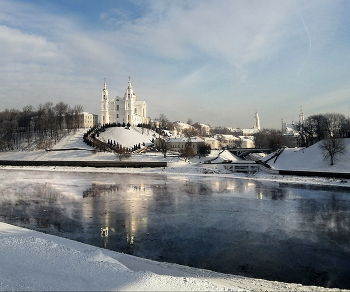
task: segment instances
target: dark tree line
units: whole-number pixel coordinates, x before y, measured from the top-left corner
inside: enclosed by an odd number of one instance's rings
[[[297,145],[301,147],[308,147],[323,140],[331,139],[336,139],[348,137],[350,128],[350,119],[341,114],[333,113],[329,113],[327,114],[321,114],[310,116],[302,123],[296,124],[295,129],[299,135],[297,138]],[[255,140],[255,148],[268,148],[277,149],[283,146],[293,147],[286,137],[281,131],[277,130],[262,129],[258,133],[254,134]]]
[[[320,114],[311,116],[306,119],[303,123],[299,123],[296,127],[300,135],[300,146],[307,147],[312,145],[322,140],[326,139],[330,137],[339,138],[343,138],[347,137],[350,127],[350,119],[345,117],[343,114],[333,113],[326,114]]]
[[[67,104],[60,102],[55,105],[51,102],[47,102],[43,104],[40,104],[36,110],[32,105],[25,106],[22,110],[12,109],[6,109],[0,113],[0,151],[19,149],[25,141],[28,145],[32,142],[36,142],[37,148],[45,148],[55,143],[68,131],[75,130],[81,127],[79,116],[83,111],[83,107],[80,105],[76,105],[72,108]]]
[[[350,129],[350,119],[345,117],[343,114],[333,113],[328,113],[326,114],[321,114],[310,116],[304,121],[297,124],[295,128],[299,134],[297,144],[301,147],[308,147],[318,142],[320,142],[319,146],[323,153],[324,159],[329,161],[332,166],[339,156],[346,151],[346,147],[342,138],[346,138],[349,137]],[[263,129],[254,135],[255,137],[255,148],[270,148],[276,150],[284,146],[290,147],[287,137],[282,134],[281,131]]]
[[[272,129],[263,129],[258,132],[254,134],[254,140],[255,148],[261,148],[259,149],[267,148],[271,148],[272,150],[276,150],[284,146],[284,138],[281,132],[281,131],[276,130]]]
[[[350,123],[350,119],[345,117],[343,114],[335,113],[328,113],[326,114],[321,114],[308,117],[303,123],[299,123],[297,127],[300,135],[300,145],[306,147],[310,146],[317,142],[320,142],[319,146],[323,153],[324,159],[329,161],[332,166],[340,155],[346,152],[346,147],[343,138],[349,137]]]

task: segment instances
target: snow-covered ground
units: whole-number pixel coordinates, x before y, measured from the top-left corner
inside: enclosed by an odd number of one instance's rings
[[[277,169],[292,170],[322,171],[329,172],[350,172],[350,139],[342,139],[345,143],[347,151],[343,154],[339,155],[337,160],[332,167],[329,160],[324,160],[322,151],[319,146],[320,142],[317,143],[307,148],[286,148],[274,163],[274,159],[270,160],[269,165]],[[268,160],[268,157],[264,158]]]
[[[268,281],[223,274],[166,263],[161,263],[135,257],[99,248],[69,240],[6,224],[0,222],[0,291],[45,291],[49,290],[62,291],[98,291],[168,291],[305,291],[324,291],[329,289]],[[219,155],[214,150],[208,158],[193,158],[190,162],[186,162],[170,153],[165,159],[161,153],[150,152],[130,156],[129,160],[168,161],[168,168],[133,169],[129,168],[102,168],[52,167],[27,167],[31,169],[43,169],[47,171],[132,172],[179,173],[190,175],[219,175],[232,179],[236,178],[245,179],[280,181],[294,183],[321,184],[348,186],[348,180],[343,180],[320,178],[310,178],[274,175],[262,172],[252,175],[232,173],[205,168],[202,163],[207,159],[214,159]],[[347,143],[349,150],[335,166],[331,167],[324,161],[317,145],[304,150],[286,149],[272,166],[281,169],[301,169],[344,172],[350,171],[350,139]],[[0,160],[114,160],[118,159],[111,153],[95,153],[85,150],[53,151],[8,152],[0,153]],[[144,142],[150,138],[141,134],[138,129],[132,129],[114,128],[112,137],[106,130],[104,139],[112,139],[121,144],[126,146]],[[83,130],[61,140],[53,149],[72,148],[83,148],[91,150],[82,140]],[[223,152],[218,160],[233,160],[237,159],[227,152]],[[12,168],[26,169],[26,167],[11,167],[2,166],[3,169]]]
[[[70,240],[14,226],[4,223],[0,223],[0,291],[331,291],[339,291],[339,289],[327,289],[319,287],[303,286],[299,284],[290,284],[217,273],[206,270],[197,269],[173,264],[157,262],[128,255],[96,247]]]

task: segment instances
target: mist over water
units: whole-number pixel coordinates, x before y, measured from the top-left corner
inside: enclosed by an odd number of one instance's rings
[[[117,251],[160,261],[172,262],[221,272],[281,281],[350,289],[350,229],[350,197],[346,188],[337,188],[298,186],[214,177],[204,177],[173,175],[82,173],[0,170],[0,221],[67,238]],[[101,227],[108,233],[101,235]]]

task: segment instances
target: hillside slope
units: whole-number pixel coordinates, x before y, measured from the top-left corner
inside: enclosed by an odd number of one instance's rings
[[[322,151],[319,146],[320,142],[313,145],[307,148],[286,148],[274,163],[274,158],[267,163],[272,167],[277,169],[290,170],[305,170],[314,171],[337,172],[350,172],[350,139],[344,139],[346,147],[346,153],[339,155],[337,160],[333,166],[330,165],[330,160],[324,160]],[[271,154],[263,159],[264,162],[273,155]]]
[[[158,137],[158,134],[151,130],[144,130],[144,132],[142,135],[142,129],[138,127],[130,127],[130,129],[126,129],[123,127],[110,127],[112,128],[107,128],[105,132],[101,132],[98,139],[104,142],[111,140],[119,143],[124,147],[131,147],[140,143],[141,145],[144,143],[147,145],[151,144],[152,139]]]

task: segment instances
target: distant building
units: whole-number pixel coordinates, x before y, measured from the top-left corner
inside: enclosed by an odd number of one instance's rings
[[[90,128],[98,126],[98,115],[91,114],[91,113],[84,112],[78,115],[79,122],[79,126],[82,127],[86,128]]]
[[[195,153],[198,153],[198,145],[201,143],[205,143],[209,145],[212,150],[215,149],[219,149],[220,146],[219,141],[213,138],[206,138],[198,136],[194,136],[196,137],[184,138],[186,137],[176,138],[168,138],[167,143],[169,150],[180,152],[184,149],[189,142],[191,143],[191,147],[194,149]],[[158,139],[156,139],[154,143],[155,147],[157,147],[161,145],[159,137]]]
[[[213,137],[220,142],[220,148],[224,147],[233,148],[254,148],[255,146],[254,141],[254,137],[252,136],[246,136],[240,135],[240,136],[221,134],[217,134]]]
[[[101,111],[100,124],[115,123],[123,123],[128,124],[128,123],[132,126],[136,126],[139,124],[148,124],[149,120],[147,117],[147,105],[145,101],[139,101],[136,95],[133,90],[130,78],[129,76],[128,86],[125,93],[123,98],[118,96],[111,100],[109,100],[107,86],[105,82],[101,95]]]
[[[296,147],[300,146],[301,140],[300,132],[299,132],[302,128],[304,124],[304,114],[301,106],[300,110],[299,119],[299,123],[296,125],[293,121],[289,124],[283,121],[283,119],[281,120],[282,124],[282,133],[284,138],[284,142],[285,146],[290,147]]]
[[[239,147],[244,148],[255,148],[254,137],[252,136],[240,136],[241,146]]]
[[[261,128],[260,123],[260,119],[258,113],[259,112],[255,112],[254,119],[253,128],[242,129],[238,128],[228,128],[230,131],[234,133],[234,132],[238,134],[234,136],[251,136],[260,131]]]

